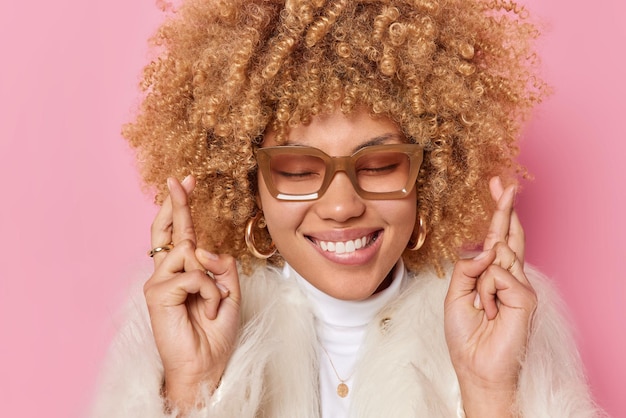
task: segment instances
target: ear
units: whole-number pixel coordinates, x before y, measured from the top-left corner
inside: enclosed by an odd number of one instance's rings
[[[261,195],[257,192],[255,196],[255,200],[258,208],[262,211],[262,204],[260,196]]]

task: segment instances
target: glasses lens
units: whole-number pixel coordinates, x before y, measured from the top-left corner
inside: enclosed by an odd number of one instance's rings
[[[361,189],[368,192],[381,193],[395,192],[404,189],[407,185],[411,163],[409,156],[403,152],[378,150],[360,156],[355,162],[355,173],[358,184]]]
[[[395,145],[379,145],[364,148],[352,156],[330,157],[316,148],[281,146],[259,150],[258,159],[266,183],[276,198],[283,200],[314,200],[320,198],[334,178],[337,171],[342,171],[349,177],[356,191],[363,197],[369,199],[392,199],[404,197],[411,189],[417,175],[421,159],[417,153],[422,151],[420,146],[412,144],[399,144]]]
[[[316,193],[321,187],[324,179],[326,168],[325,162],[318,156],[302,154],[280,154],[271,156],[270,165],[270,172],[272,183],[279,193],[283,195],[301,196]]]

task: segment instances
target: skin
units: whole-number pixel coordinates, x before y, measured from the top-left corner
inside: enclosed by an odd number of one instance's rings
[[[445,318],[444,324],[446,338],[451,357],[460,385],[467,417],[503,417],[514,416],[513,408],[517,383],[537,302],[537,297],[523,270],[525,244],[523,229],[513,207],[515,192],[514,186],[503,188],[500,179],[496,177],[490,181],[490,193],[497,204],[483,247],[484,251],[473,259],[460,260],[455,265],[444,306]]]
[[[174,242],[174,248],[168,253],[157,253],[154,258],[155,271],[143,287],[156,343],[164,368],[164,392],[169,403],[168,407],[174,407],[184,411],[192,407],[201,384],[207,384],[210,391],[216,387],[233,350],[238,328],[240,302],[241,298],[235,259],[226,255],[216,255],[196,247],[196,239],[187,197],[193,191],[195,180],[188,176],[181,184],[175,179],[168,179],[169,196],[163,204],[152,225],[151,240],[153,246],[158,246],[157,242]],[[211,272],[213,279],[207,272]]]
[[[378,290],[404,250],[413,230],[416,214],[416,203],[415,188],[406,198],[390,200],[367,200],[358,196],[345,172],[337,172],[329,188],[322,197],[314,201],[298,202],[289,202],[277,200],[270,195],[261,174],[258,181],[259,205],[263,210],[268,229],[279,252],[298,273],[318,289],[335,298],[347,300],[361,300],[369,297]],[[297,126],[289,131],[288,144],[316,147],[331,156],[351,155],[363,146],[377,144],[396,144],[406,142],[401,130],[391,120],[384,118],[373,119],[363,109],[347,116],[338,111],[314,118],[310,124]],[[341,242],[375,234],[377,238],[369,245],[353,252],[340,254],[321,250],[320,241]],[[268,131],[261,146],[276,146],[275,134]]]
[[[497,205],[484,245],[484,252],[472,259],[459,260],[455,265],[445,303],[445,334],[451,358],[459,380],[467,417],[514,417],[515,390],[537,301],[536,296],[523,271],[524,249],[523,229],[513,209],[515,190],[513,186],[504,188],[499,179],[495,177],[490,183],[491,194]],[[237,333],[241,298],[235,261],[231,256],[211,254],[197,247],[193,225],[187,200],[195,185],[195,179],[188,177],[181,183],[174,179],[168,179],[170,194],[155,218],[152,228],[152,247],[174,242],[175,249],[155,255],[155,271],[144,287],[156,343],[164,365],[165,379],[164,391],[169,404],[183,412],[192,407],[202,384],[215,389],[233,351]],[[316,287],[334,297],[353,300],[365,299],[384,286],[387,275],[400,257],[412,233],[417,208],[414,191],[405,198],[385,201],[364,200],[357,195],[345,173],[336,174],[326,194],[318,200],[309,202],[283,202],[270,197],[261,178],[258,199],[275,244],[288,263]],[[386,118],[371,119],[364,111],[347,117],[337,113],[314,118],[310,125],[294,127],[289,134],[289,142],[318,147],[330,155],[348,155],[373,139],[385,138],[386,143],[402,142],[398,127]],[[329,255],[320,251],[315,241],[351,239],[373,231],[379,232],[377,241],[361,255]],[[268,132],[262,146],[274,145],[272,132]]]

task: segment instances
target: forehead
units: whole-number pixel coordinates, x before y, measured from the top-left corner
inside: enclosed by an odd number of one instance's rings
[[[397,124],[385,116],[373,116],[364,110],[357,110],[347,115],[337,109],[333,113],[314,116],[310,123],[298,125],[289,128],[286,135],[286,139],[283,144],[308,146],[320,149],[330,155],[348,155],[365,146],[374,145],[406,142],[405,138]],[[264,136],[262,147],[278,145],[275,132],[269,130]]]

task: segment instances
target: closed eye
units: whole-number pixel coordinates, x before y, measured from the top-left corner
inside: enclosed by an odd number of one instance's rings
[[[319,175],[315,172],[295,172],[279,171],[275,171],[276,174],[283,177],[296,180],[299,179],[304,179]]]
[[[358,174],[364,174],[377,175],[384,174],[395,171],[398,168],[399,164],[392,164],[388,165],[379,167],[367,167],[359,168],[358,172],[360,173]]]

